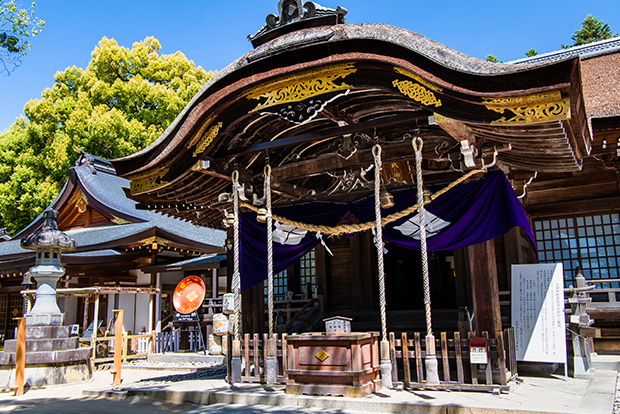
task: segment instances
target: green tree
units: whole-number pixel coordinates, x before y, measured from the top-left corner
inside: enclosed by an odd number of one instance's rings
[[[528,57],[532,57],[537,55],[538,53],[539,52],[535,49],[533,48],[526,51],[525,55]]]
[[[38,35],[44,26],[44,22],[34,16],[34,9],[37,5],[33,2],[28,10],[19,7],[17,0],[0,0],[0,73],[5,72],[9,74],[20,64],[22,55],[23,57],[31,47],[29,39],[34,36]]]
[[[498,58],[493,55],[490,54],[486,56],[485,60],[489,62],[499,63],[497,62],[499,62]]]
[[[596,18],[589,14],[582,23],[582,28],[576,31],[571,37],[573,44],[567,45],[562,44],[562,48],[567,48],[594,42],[601,40],[608,39],[619,34],[613,34],[608,24]]]
[[[131,49],[119,46],[115,40],[104,37],[92,53],[92,58],[86,69],[71,67],[55,74],[53,87],[43,90],[41,98],[28,102],[24,109],[27,118],[20,118],[0,136],[0,227],[6,227],[13,234],[42,212],[58,193],[67,178],[68,170],[77,159],[76,147],[94,155],[110,159],[125,156],[144,148],[158,137],[213,74],[197,67],[180,52],[168,55],[160,54],[161,44],[152,36],[134,44]]]

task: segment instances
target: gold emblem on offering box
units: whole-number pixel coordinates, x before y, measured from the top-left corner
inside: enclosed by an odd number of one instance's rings
[[[321,349],[315,356],[319,361],[324,362],[328,357],[329,359],[329,355],[325,350]]]

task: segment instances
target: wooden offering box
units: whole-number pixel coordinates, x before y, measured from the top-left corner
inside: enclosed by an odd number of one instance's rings
[[[287,336],[287,368],[288,381],[285,393],[292,394],[327,395],[353,397],[364,397],[381,389],[378,342],[376,333],[357,333],[341,334],[308,333],[304,334]]]

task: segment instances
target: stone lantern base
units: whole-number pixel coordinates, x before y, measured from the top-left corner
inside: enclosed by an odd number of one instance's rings
[[[58,325],[29,325],[27,321],[26,332],[26,345],[24,383],[32,387],[37,387],[86,381],[91,379],[93,370],[91,365],[92,347],[79,347],[79,337],[70,337],[70,327]],[[4,352],[0,352],[0,383],[13,385],[15,366],[16,340],[6,340]]]
[[[62,326],[64,318],[64,313],[28,313],[25,315],[26,319],[27,326],[36,326],[40,325],[45,326]]]

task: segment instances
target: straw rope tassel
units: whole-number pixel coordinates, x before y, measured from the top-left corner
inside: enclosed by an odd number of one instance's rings
[[[236,169],[232,174],[233,200],[233,210],[235,219],[233,228],[234,254],[234,269],[232,281],[232,289],[234,297],[233,331],[235,341],[240,341],[239,317],[240,309],[240,250],[239,227],[239,173]]]
[[[273,337],[274,331],[273,306],[273,229],[271,211],[272,208],[271,203],[271,168],[268,164],[264,169],[265,177],[264,191],[266,198],[266,203],[267,215],[266,219],[267,233],[267,249],[268,295],[268,310],[269,338]]]
[[[423,142],[420,137],[416,137],[411,141],[414,149],[416,161],[415,166],[416,171],[417,191],[418,211],[420,234],[420,244],[422,263],[424,298],[427,335],[432,335],[431,308],[430,287],[428,265],[428,259],[426,237],[425,218],[423,177],[422,172],[422,152]]]
[[[380,198],[381,174],[382,163],[381,162],[381,146],[375,145],[372,150],[374,158],[374,163],[375,175],[374,173],[375,185],[374,191],[375,199],[375,232],[378,262],[379,299],[381,324],[381,341],[387,341],[386,310],[385,285],[384,262],[381,213]]]

